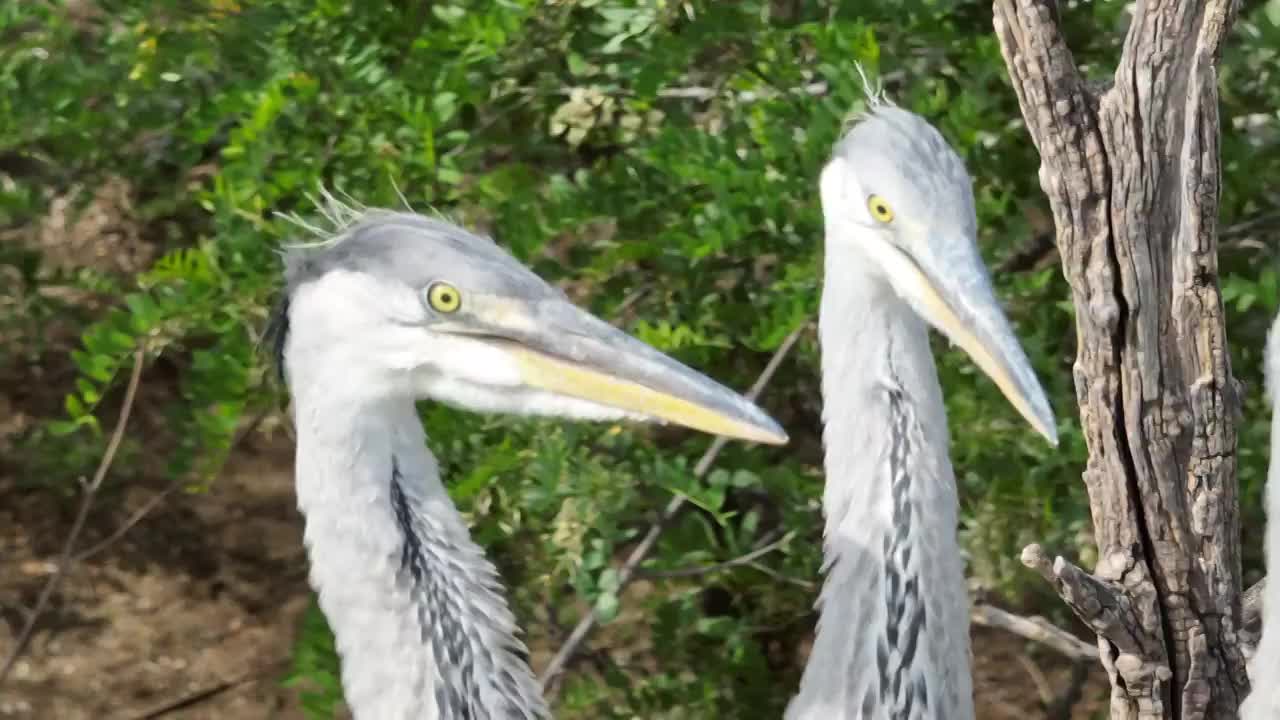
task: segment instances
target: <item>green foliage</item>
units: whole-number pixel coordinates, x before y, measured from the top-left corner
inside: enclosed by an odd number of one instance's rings
[[[126,177],[160,260],[134,277],[47,268],[39,251],[0,246],[4,335],[38,348],[45,318],[71,316],[81,336],[64,405],[25,440],[42,477],[72,478],[96,457],[104,441],[102,412],[137,346],[181,371],[169,404],[168,471],[199,486],[216,472],[243,420],[280,405],[259,338],[280,272],[273,248],[297,230],[276,212],[309,212],[309,197],[322,183],[367,204],[433,208],[490,231],[515,254],[606,318],[626,304],[629,332],[736,387],[746,388],[784,337],[816,313],[822,233],[815,178],[845,120],[864,101],[854,62],[885,78],[895,100],[933,119],[963,155],[974,177],[984,253],[995,267],[1027,245],[1043,207],[1037,168],[982,2],[843,3],[471,0],[430,3],[281,2],[107,3],[106,15],[81,19],[54,5],[11,1],[0,7],[0,28],[9,46],[0,71],[0,227],[28,224],[45,213],[52,195],[90,188],[110,177]],[[705,483],[692,480],[691,465],[710,440],[683,432],[483,417],[428,405],[423,416],[452,493],[511,587],[511,599],[535,649],[555,648],[562,627],[593,606],[610,620],[593,641],[607,652],[565,679],[558,717],[778,716],[797,677],[794,650],[810,626],[821,529],[816,347],[808,335],[766,393],[764,403],[791,431],[794,443],[783,451],[730,445]],[[1045,447],[964,355],[937,343],[963,505],[963,535],[975,584],[1012,600],[1034,602],[1043,585],[1014,560],[1033,539],[1068,553],[1090,553],[1088,508],[1079,478],[1085,448],[1074,410],[1072,308],[1059,270],[997,271],[998,289],[1058,412],[1061,448]],[[1273,3],[1247,7],[1223,62],[1223,283],[1236,373],[1250,385],[1239,453],[1247,522],[1257,526],[1266,457],[1258,356],[1277,299],[1274,250],[1248,241],[1280,213],[1280,197],[1259,190],[1258,178],[1280,177],[1275,56],[1280,40]],[[615,560],[677,492],[695,506],[664,537],[647,569],[654,572],[714,564],[775,542],[778,548],[752,563],[705,575],[651,580],[645,592],[619,592]],[[321,614],[312,607],[303,623],[292,675],[313,717],[331,717],[340,697],[333,646]],[[1123,37],[1123,3],[1092,3],[1064,11],[1068,35],[1090,74],[1104,77]],[[101,312],[55,299],[54,286],[106,296]]]
[[[323,614],[318,605],[313,601],[304,612],[299,634],[299,639],[294,648],[292,676],[285,683],[299,689],[302,708],[310,717],[323,718],[333,717],[335,708],[341,701],[342,693],[340,676],[334,670],[340,664],[333,637]]]

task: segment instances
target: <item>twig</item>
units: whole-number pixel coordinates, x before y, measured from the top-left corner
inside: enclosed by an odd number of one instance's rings
[[[1047,646],[1063,655],[1071,662],[1072,671],[1067,690],[1055,696],[1042,672],[1029,658],[1023,656],[1019,658],[1037,686],[1048,720],[1067,720],[1071,715],[1071,710],[1080,699],[1084,685],[1088,679],[1089,668],[1099,660],[1098,649],[1038,616],[1028,617],[1020,616],[990,605],[978,604],[971,609],[971,621],[976,625],[1001,629]]]
[[[1082,699],[1084,687],[1089,679],[1091,664],[1086,662],[1073,662],[1071,666],[1071,673],[1067,688],[1050,703],[1045,708],[1046,720],[1071,720],[1074,706]]]
[[[125,534],[139,523],[166,499],[185,484],[185,477],[180,476],[174,478],[169,485],[151,497],[124,522],[109,535],[94,545],[76,555],[73,561],[80,562],[99,553],[120,540]],[[228,456],[244,438],[253,432],[270,411],[265,409],[231,439],[227,449]]]
[[[1057,627],[1040,617],[1026,617],[1014,614],[990,605],[980,604],[971,608],[971,621],[977,625],[1001,629],[1048,646],[1075,662],[1095,661],[1099,658],[1097,648],[1081,640],[1068,632]]]
[[[722,562],[709,565],[680,568],[666,570],[640,571],[640,575],[645,578],[664,578],[687,577],[708,574],[743,565],[750,565],[757,559],[774,551],[793,538],[794,533],[787,533],[785,536],[738,557]]]
[[[288,665],[288,660],[281,660],[249,671],[232,680],[227,680],[167,702],[162,705],[134,716],[134,720],[153,720],[167,716],[180,710],[187,710],[197,705],[210,700],[226,692],[247,684],[258,682],[269,677]]]
[[[824,97],[830,92],[830,86],[824,81],[816,81],[789,88],[779,88],[771,84],[764,90],[746,90],[738,92],[725,92],[723,84],[712,87],[703,86],[673,87],[658,89],[657,98],[668,100],[688,100],[704,102],[719,98],[732,99],[744,104],[777,98],[789,95],[803,97]],[[554,96],[563,97],[571,97],[575,88],[564,87],[550,93]],[[617,89],[610,91],[611,95],[621,97],[634,97],[638,95],[630,90]],[[752,73],[759,75],[759,71],[752,68]],[[767,84],[769,79],[761,77]]]
[[[809,591],[816,589],[817,585],[813,582],[783,574],[757,561],[752,561],[748,566],[778,581],[788,583]]]
[[[638,567],[652,550],[665,527],[679,511],[685,502],[684,496],[676,495],[670,501],[639,543],[630,554],[619,571],[619,590],[630,582]],[[559,649],[541,673],[539,680],[542,690],[545,694],[551,683],[563,670],[565,665],[599,620],[594,607],[574,628],[565,644]],[[746,396],[750,400],[754,401],[771,379],[775,372],[810,323],[804,323],[790,333],[779,347]],[[701,478],[709,469],[727,442],[727,438],[718,435],[692,471],[695,478]]]
[[[825,96],[829,90],[828,83],[821,81],[817,81],[785,90],[771,89],[767,91],[743,91],[730,95],[736,98],[739,102],[748,103],[788,94],[813,97]],[[688,99],[700,101],[706,101],[717,97],[720,93],[719,88],[701,87],[677,87],[658,90],[658,97],[666,99]]]
[[[45,609],[74,561],[73,554],[76,542],[84,526],[88,513],[121,444],[130,414],[135,401],[145,357],[143,347],[138,347],[134,354],[134,363],[117,422],[104,454],[91,481],[85,483],[82,478],[83,496],[75,518],[64,544],[57,568],[46,583],[13,646],[0,669],[0,685],[6,679],[30,640],[39,617]]]
[[[1030,677],[1039,697],[1042,706],[1047,706],[1052,703],[1055,697],[1052,686],[1044,672],[1028,655],[1020,653],[1016,657],[1019,663]]]
[[[613,314],[615,318],[614,325],[619,324],[623,321],[626,314],[631,308],[649,292],[650,288],[648,285],[643,285],[634,290],[626,296],[618,306],[614,309]]]
[[[184,484],[185,478],[174,478],[167,487],[155,494],[139,508],[120,526],[108,536],[94,545],[74,556],[74,562],[80,562],[104,550],[118,541],[170,495]]]
[[[1255,216],[1232,225],[1222,228],[1219,232],[1219,237],[1225,239],[1235,236],[1248,234],[1256,230],[1264,228],[1269,225],[1275,223],[1280,223],[1280,213],[1269,213]]]

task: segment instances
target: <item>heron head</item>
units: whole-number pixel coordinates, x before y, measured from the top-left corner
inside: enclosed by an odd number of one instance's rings
[[[335,394],[353,387],[376,398],[408,395],[478,411],[600,419],[625,418],[674,423],[715,434],[773,444],[785,443],[788,437],[772,419],[745,398],[573,305],[562,292],[545,282],[493,242],[443,221],[407,212],[347,210],[336,233],[317,244],[286,249],[288,338],[279,347],[290,384],[323,383]]]
[[[977,229],[971,181],[961,160],[936,129],[917,114],[879,103],[842,137],[821,176],[821,196],[828,243],[855,253],[870,272],[882,278],[918,315],[961,347],[995,383],[1026,420],[1051,443],[1057,444],[1055,420],[1042,388],[996,298],[976,241]]]

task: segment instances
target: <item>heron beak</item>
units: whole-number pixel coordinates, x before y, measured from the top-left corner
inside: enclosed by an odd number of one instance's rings
[[[524,382],[532,387],[717,435],[775,445],[785,444],[789,438],[780,426],[748,399],[565,301],[553,299],[528,304],[503,300],[492,303],[481,316],[491,338],[496,338],[515,362]]]
[[[1058,443],[1055,419],[1045,394],[995,295],[985,267],[973,241],[948,238],[926,243],[929,255],[912,257],[900,250],[893,250],[902,261],[893,263],[891,274],[895,288],[928,322],[961,347],[997,386],[1026,421],[1053,446]],[[956,252],[956,247],[968,250]]]

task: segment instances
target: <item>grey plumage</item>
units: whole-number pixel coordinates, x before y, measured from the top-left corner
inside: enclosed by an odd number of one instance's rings
[[[334,228],[314,229],[320,240],[284,249],[286,293],[272,321],[273,343],[291,392],[297,433],[296,476],[312,582],[336,639],[346,700],[358,720],[534,720],[548,716],[496,572],[475,543],[442,484],[414,404],[425,398],[472,410],[591,419],[631,419],[679,423],[702,430],[763,442],[784,443],[787,437],[773,420],[744,398],[571,305],[564,294],[540,279],[491,241],[447,223],[411,213],[350,209],[331,200],[326,212]]]
[[[819,326],[822,360],[826,461],[824,571],[817,636],[798,693],[787,709],[787,720],[964,720],[974,716],[969,664],[967,597],[956,534],[957,502],[942,395],[928,342],[928,325],[938,328],[968,352],[1034,427],[1056,444],[1053,414],[1025,355],[1001,311],[976,245],[976,220],[970,181],[958,156],[925,120],[873,97],[873,105],[838,143],[820,181],[826,232],[824,284]]]
[[[301,284],[337,270],[369,274],[389,283],[400,283],[408,287],[425,287],[430,281],[447,275],[451,282],[477,292],[500,294],[507,297],[534,300],[548,298],[565,299],[563,293],[537,276],[489,238],[474,234],[448,222],[414,213],[374,209],[352,216],[348,225],[338,233],[315,242],[286,246],[283,251],[287,291],[291,292]],[[430,240],[415,243],[414,238]]]
[[[917,513],[911,491],[910,460],[920,451],[916,445],[922,440],[914,430],[910,407],[902,393],[890,390],[888,394],[889,408],[889,482],[892,501],[892,532],[884,535],[885,629],[877,648],[877,666],[880,673],[879,697],[889,704],[895,717],[911,717],[915,711],[927,713],[929,709],[928,687],[923,678],[912,674],[916,653],[924,641],[923,634],[928,628],[927,612],[920,596],[919,563],[913,562],[911,541]]]
[[[398,577],[412,593],[422,598],[417,607],[422,632],[418,641],[431,650],[437,668],[448,668],[455,675],[452,682],[437,684],[434,690],[436,704],[444,717],[476,719],[491,716],[524,720],[545,717],[546,710],[528,673],[528,651],[523,644],[502,632],[502,624],[515,624],[508,614],[493,618],[490,613],[505,607],[501,581],[493,567],[479,556],[474,547],[451,542],[448,532],[430,517],[416,510],[405,490],[406,481],[393,458],[391,501],[396,519],[404,538]],[[499,639],[495,646],[486,642],[486,636]],[[484,688],[493,696],[486,699]],[[476,629],[488,631],[482,636]]]
[[[1262,630],[1258,646],[1249,666],[1252,691],[1241,705],[1240,716],[1242,720],[1273,720],[1280,716],[1280,683],[1275,682],[1280,676],[1280,578],[1277,574],[1280,570],[1280,315],[1277,315],[1270,330],[1266,347],[1264,367],[1267,391],[1272,409],[1269,469],[1265,492],[1266,517],[1265,552],[1267,580],[1262,599]]]

